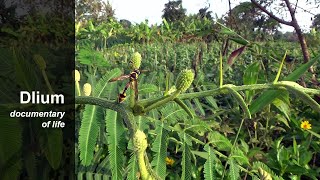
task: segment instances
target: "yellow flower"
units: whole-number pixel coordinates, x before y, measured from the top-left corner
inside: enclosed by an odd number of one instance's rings
[[[305,120],[304,122],[303,120],[300,126],[302,129],[306,130],[310,130],[311,128],[311,123],[310,125],[309,121]]]
[[[175,162],[174,159],[172,159],[168,157],[166,157],[165,162],[166,160],[166,164],[172,166],[174,163]]]

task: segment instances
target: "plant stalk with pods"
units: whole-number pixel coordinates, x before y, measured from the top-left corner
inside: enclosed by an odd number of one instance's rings
[[[186,90],[191,86],[195,76],[191,70],[184,70],[178,75],[176,83],[176,91],[170,93],[166,92],[164,96],[142,99],[138,99],[138,88],[137,84],[141,60],[141,56],[136,53],[133,57],[131,64],[132,71],[129,75],[112,78],[120,81],[129,77],[129,82],[126,84],[124,89],[117,100],[110,100],[97,96],[86,96],[80,96],[76,97],[76,103],[90,105],[99,106],[105,109],[109,109],[117,112],[124,121],[133,145],[132,149],[134,153],[132,158],[138,161],[138,168],[140,173],[139,177],[144,180],[155,179],[162,179],[163,175],[161,172],[152,168],[152,163],[149,162],[146,152],[148,145],[146,135],[140,129],[135,117],[142,117],[153,110],[166,106],[171,102],[176,103],[193,119],[196,115],[193,111],[189,109],[190,107],[184,104],[183,100],[189,100],[197,98],[227,94],[231,94],[242,109],[245,117],[251,120],[252,114],[263,108],[266,104],[260,103],[259,107],[252,107],[253,101],[249,107],[242,95],[242,91],[265,90],[260,98],[270,98],[270,94],[278,92],[275,91],[287,91],[300,97],[302,101],[306,103],[316,111],[320,113],[320,106],[316,101],[311,98],[313,95],[320,94],[320,90],[305,88],[294,82],[297,79],[315,62],[320,60],[320,56],[316,57],[307,64],[303,65],[282,81],[278,81],[282,65],[280,65],[279,71],[273,83],[260,84],[244,85],[237,86],[230,84],[223,84],[223,76],[220,76],[220,87],[199,92],[185,93]],[[229,159],[225,165],[223,176],[226,172],[226,167],[236,168],[231,156],[238,151],[236,147],[238,136],[245,118],[243,118],[235,140],[231,148],[231,154],[225,158]],[[132,101],[127,105],[123,103],[123,97],[130,86],[133,89],[135,94],[131,97]],[[184,159],[189,156],[190,151],[186,145],[184,145]],[[113,174],[120,173],[116,165],[112,165]],[[183,171],[183,177],[189,176],[186,167]],[[205,171],[208,176],[212,173],[206,165]],[[267,172],[267,170],[259,168],[259,172]],[[211,153],[212,149],[207,147],[207,152]],[[118,118],[115,118],[115,124],[119,123]],[[107,82],[104,77],[105,83],[110,83],[110,77]],[[222,66],[220,66],[220,72],[223,72]],[[121,132],[125,133],[123,126]],[[117,129],[112,130],[117,132]],[[207,160],[212,162],[212,159]],[[269,93],[269,95],[264,95]]]

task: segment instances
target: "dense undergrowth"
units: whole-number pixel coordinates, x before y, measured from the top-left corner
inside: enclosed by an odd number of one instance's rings
[[[203,41],[185,42],[120,43],[104,48],[98,48],[92,43],[80,39],[77,44],[76,68],[80,71],[79,87],[88,82],[92,88],[91,97],[77,97],[75,102],[86,105],[77,105],[76,133],[77,141],[77,171],[78,179],[106,178],[119,179],[240,179],[315,179],[319,178],[320,139],[319,106],[319,90],[310,80],[311,76],[306,70],[312,65],[319,70],[319,55],[315,46],[310,62],[304,65],[298,43],[290,42],[270,41],[245,44],[232,42],[225,54],[221,56],[223,45],[219,42],[207,43]],[[130,87],[126,93],[127,99],[122,103],[118,102],[119,95],[129,81],[118,76],[130,74],[133,70],[130,64],[136,51],[141,54],[142,60],[140,69],[141,73],[137,78],[139,99],[135,101],[133,97],[135,92]],[[185,69],[191,69],[196,74],[191,87],[175,96],[175,87],[178,74]],[[131,143],[139,129],[146,135],[147,146],[144,152]],[[305,88],[294,82],[300,82],[302,75],[309,88]],[[286,58],[289,53],[292,59]]]

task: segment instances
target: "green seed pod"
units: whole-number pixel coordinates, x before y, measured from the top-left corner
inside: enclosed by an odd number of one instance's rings
[[[80,80],[80,74],[78,70],[74,70],[73,72],[73,76],[76,82],[79,82]]]
[[[89,83],[85,83],[83,86],[83,90],[84,96],[90,96],[92,89],[91,85]]]
[[[133,55],[132,60],[130,62],[131,68],[134,69],[139,69],[141,64],[141,60],[142,58],[140,54],[141,53],[135,52]]]
[[[147,141],[146,136],[144,132],[140,130],[137,130],[135,134],[134,133],[133,141],[134,147],[137,152],[140,153],[145,151],[147,147]]]
[[[45,70],[46,68],[46,63],[42,56],[38,54],[35,54],[33,57],[35,61],[41,70]]]
[[[184,92],[189,88],[192,83],[194,79],[194,74],[192,70],[183,70],[183,71],[179,73],[176,83],[176,87],[178,91],[183,92]]]

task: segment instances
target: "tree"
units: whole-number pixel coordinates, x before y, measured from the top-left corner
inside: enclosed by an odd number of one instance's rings
[[[128,20],[126,19],[122,19],[119,21],[122,26],[127,29],[131,27],[132,23]]]
[[[312,23],[311,28],[315,28],[316,30],[320,30],[320,14],[318,14],[314,16]]]
[[[305,38],[299,25],[296,18],[296,9],[297,5],[293,6],[292,5],[289,0],[284,0],[284,3],[281,3],[280,6],[281,6],[287,9],[287,10],[290,14],[291,18],[291,21],[287,21],[275,15],[272,11],[267,9],[268,5],[270,8],[270,5],[274,2],[266,0],[262,2],[264,3],[259,3],[259,2],[255,0],[251,0],[252,3],[257,7],[279,23],[290,26],[294,28],[299,40],[301,47],[305,63],[306,62],[308,62],[310,57],[308,50],[307,44]]]
[[[210,5],[207,7],[199,9],[199,11],[197,15],[199,17],[201,18],[199,19],[204,19],[205,18],[209,20],[213,20],[212,15],[211,16],[212,11],[208,11],[208,10],[210,7]]]
[[[256,7],[250,2],[243,2],[238,5],[229,11],[231,11],[231,13],[226,18],[227,23],[231,26],[233,26],[234,25],[236,30],[240,33],[247,33],[247,35],[252,35],[252,31],[259,32],[257,33],[263,32],[263,34],[273,34],[278,28],[280,26],[279,23],[265,15],[264,14],[261,10]]]
[[[109,1],[105,2],[102,0],[76,0],[76,22],[77,22],[85,20],[91,20],[96,23],[99,24],[102,22],[106,21],[111,18],[114,18],[114,11]]]
[[[285,0],[281,1],[280,6],[286,9],[289,13],[291,17],[291,21],[288,21],[278,17],[272,11],[267,9],[267,7],[271,7],[269,6],[275,2],[272,0],[264,0],[261,2],[259,2],[255,0],[251,0],[252,3],[257,7],[279,23],[290,26],[294,28],[300,43],[301,48],[305,64],[309,61],[310,57],[306,40],[298,23],[296,17],[296,11],[298,0],[297,0],[295,4],[291,4],[289,0]],[[316,84],[318,83],[315,72],[314,73],[313,67],[310,67],[309,71],[313,74],[312,77],[312,81]],[[318,0],[316,0],[313,2],[318,3]]]
[[[169,1],[169,2],[165,4],[165,7],[163,11],[165,13],[162,16],[162,18],[165,18],[167,22],[172,22],[183,21],[185,19],[186,15],[186,8],[185,10],[182,6],[182,0],[178,0],[176,1]]]

